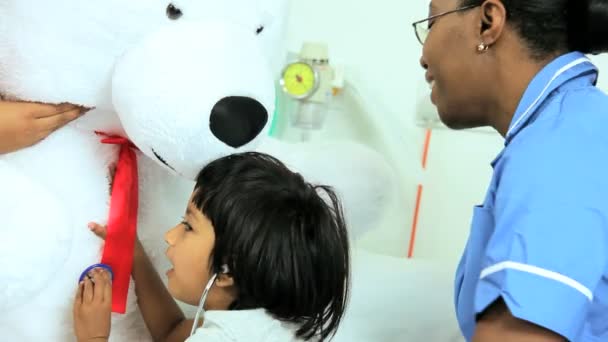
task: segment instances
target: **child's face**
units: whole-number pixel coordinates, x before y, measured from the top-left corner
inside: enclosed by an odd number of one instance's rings
[[[166,251],[166,256],[174,267],[167,272],[169,293],[175,298],[189,304],[197,306],[205,286],[210,279],[211,273],[210,257],[215,241],[214,229],[210,221],[196,206],[189,202],[186,214],[183,221],[165,234],[165,239],[169,246]]]

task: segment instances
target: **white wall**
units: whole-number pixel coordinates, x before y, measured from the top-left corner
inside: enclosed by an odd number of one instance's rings
[[[415,125],[416,101],[427,90],[423,88],[423,72],[418,63],[421,47],[415,36],[410,22],[427,17],[428,0],[356,0],[293,0],[289,21],[288,48],[292,51],[298,51],[303,41],[324,41],[329,44],[331,63],[345,65],[347,77],[372,104],[376,103],[394,131],[383,133],[396,136],[394,140],[403,143],[403,154],[399,170],[408,170],[408,166],[420,163],[424,131]],[[424,183],[425,189],[423,195],[414,257],[440,259],[455,267],[467,237],[473,205],[481,202],[491,175],[490,163],[502,147],[502,138],[495,134],[435,130],[432,137],[427,170],[424,177],[414,177]],[[404,204],[404,210],[413,211],[412,204],[415,197],[416,180],[410,178],[406,191],[412,200]],[[608,57],[595,58],[603,69],[608,71]],[[608,89],[608,79],[602,78],[599,83],[604,89]],[[404,222],[403,229],[410,230],[410,222]],[[403,245],[403,256],[408,248]]]

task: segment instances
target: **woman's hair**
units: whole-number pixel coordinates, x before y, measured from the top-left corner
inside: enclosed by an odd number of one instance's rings
[[[579,51],[585,53],[597,54],[608,51],[608,0],[501,0],[507,11],[507,21],[512,25],[527,44],[535,58],[542,59],[557,52],[568,51]],[[461,0],[462,5],[481,5],[485,0]]]
[[[211,264],[214,272],[220,272],[222,265],[226,264],[238,290],[238,297],[231,309],[238,310],[263,308],[279,320],[295,323],[300,327],[296,335],[307,340],[314,337],[324,339],[334,335],[343,316],[348,296],[350,272],[349,243],[341,206],[336,194],[329,187],[309,184],[299,174],[292,172],[274,157],[258,153],[243,153],[228,156],[211,162],[198,174],[192,202],[211,220],[215,233],[215,242]],[[322,193],[327,197],[329,204],[321,197]]]

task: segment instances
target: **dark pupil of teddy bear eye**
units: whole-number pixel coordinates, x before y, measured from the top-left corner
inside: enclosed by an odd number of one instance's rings
[[[179,19],[182,15],[183,14],[181,10],[173,5],[174,4],[169,4],[166,11],[167,15],[167,17],[173,20],[175,20]]]
[[[261,32],[264,30],[264,26],[261,26],[257,28],[256,33],[257,34],[263,33]]]

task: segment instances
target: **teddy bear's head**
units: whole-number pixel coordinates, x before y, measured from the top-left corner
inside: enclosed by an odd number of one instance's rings
[[[193,179],[202,166],[211,160],[234,151],[254,148],[260,139],[266,137],[274,107],[274,84],[271,71],[255,37],[250,31],[218,22],[185,21],[164,27],[137,44],[119,59],[113,74],[112,91],[113,103],[129,138],[146,154],[174,172]]]
[[[239,150],[254,148],[269,127],[274,109],[274,71],[272,66],[281,56],[287,0],[232,0],[224,2],[202,0],[108,0],[97,2],[71,0],[8,0],[0,3],[0,94],[13,99],[53,103],[68,102],[95,108],[73,124],[79,128],[116,134],[125,134],[147,155],[174,172],[191,178],[207,160]]]

